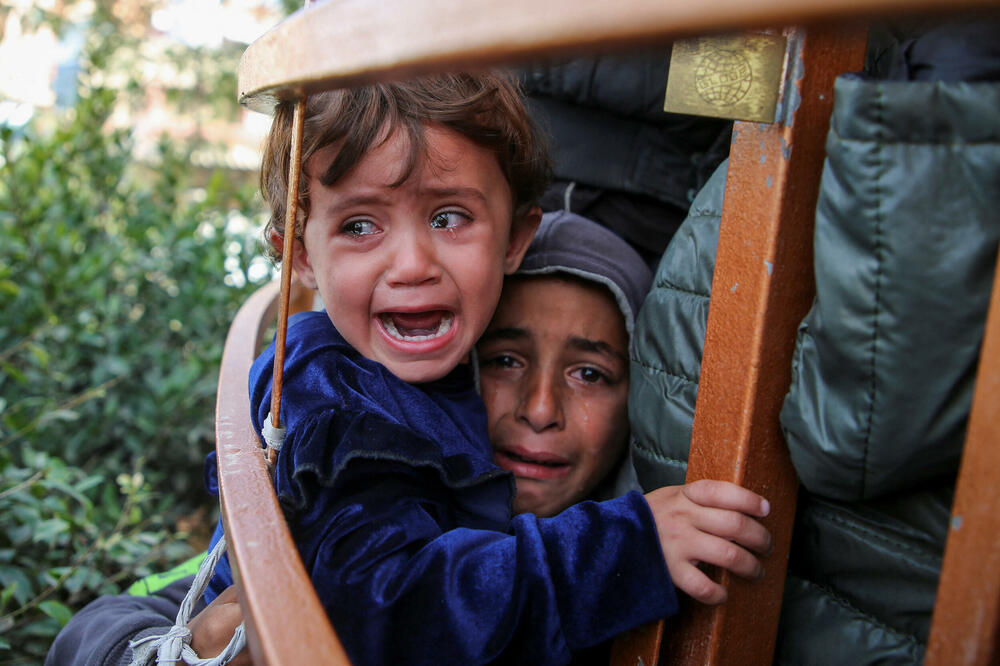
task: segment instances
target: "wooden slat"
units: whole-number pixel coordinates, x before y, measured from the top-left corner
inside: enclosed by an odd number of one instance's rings
[[[461,0],[339,0],[314,4],[300,11],[253,43],[246,51],[240,65],[238,92],[243,104],[265,111],[278,99],[294,99],[304,93],[391,78],[399,78],[437,71],[505,64],[543,56],[598,49],[625,48],[694,34],[896,14],[911,17],[915,12],[998,6],[997,0],[714,0],[705,3],[688,0],[629,0],[615,3],[604,0]]]
[[[774,556],[765,561],[766,577],[751,584],[726,572],[712,572],[729,590],[728,602],[718,607],[685,602],[678,617],[668,620],[662,646],[669,664],[769,664],[772,660],[796,502],[797,480],[779,425],[779,410],[790,383],[790,369],[797,328],[813,300],[812,229],[836,75],[862,68],[866,39],[865,30],[816,29],[788,31],[787,79],[779,107],[783,114],[774,125],[735,123],[686,481],[717,478],[745,486],[768,498],[772,512],[764,522],[774,537]],[[634,666],[638,659],[615,651],[615,665]],[[643,629],[654,641],[655,624]]]
[[[724,573],[721,578],[729,591],[728,601],[719,607],[696,605],[666,642],[676,664],[771,664],[794,518],[798,482],[779,426],[779,412],[791,380],[791,362],[798,326],[810,307],[814,294],[812,239],[815,213],[836,75],[863,67],[867,35],[865,29],[790,31],[787,71],[791,73],[782,96],[783,118],[773,125],[735,123],[725,197],[687,479],[724,479],[752,489],[770,500],[772,514],[764,521],[774,537],[774,556],[766,560],[766,578],[754,584]]]
[[[272,282],[255,292],[239,311],[228,334],[220,372],[216,414],[216,439],[223,520],[227,536],[229,556],[247,629],[248,643],[255,664],[328,664],[333,666],[350,664],[320,603],[298,555],[275,496],[256,434],[251,424],[248,385],[249,370],[259,351],[262,337],[269,326],[273,325],[278,306],[278,285]],[[310,301],[299,296],[292,301],[305,305]]]
[[[1000,664],[1000,265],[997,267],[979,365],[974,396],[952,512],[952,520],[945,551],[925,663],[929,666],[987,666]]]

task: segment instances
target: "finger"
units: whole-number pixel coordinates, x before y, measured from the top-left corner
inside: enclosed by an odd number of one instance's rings
[[[242,621],[242,610],[238,603],[234,587],[229,587],[221,593],[205,608],[194,617],[187,625],[192,634],[191,646],[201,658],[210,658],[219,655],[232,638],[237,627]],[[248,652],[244,649],[240,655]],[[240,663],[235,660],[229,663]]]
[[[252,666],[253,662],[250,653],[248,649],[244,648],[239,654],[227,663],[231,666]]]
[[[709,535],[703,534],[689,544],[685,555],[689,561],[698,561],[717,566],[749,580],[756,580],[762,577],[764,573],[764,569],[759,559],[742,547],[730,541]]]
[[[235,585],[228,587],[213,600],[212,604],[238,603]]]
[[[676,571],[671,570],[671,578],[675,587],[699,602],[712,605],[720,604],[726,601],[728,594],[725,588],[711,579],[702,571],[693,565],[687,563],[678,567]]]
[[[699,507],[697,511],[692,511],[692,520],[695,527],[701,531],[734,542],[762,555],[769,555],[773,548],[773,541],[770,532],[757,520],[743,513],[733,510]]]
[[[692,501],[703,506],[734,510],[751,515],[761,517],[767,516],[770,511],[770,506],[768,501],[756,493],[730,482],[713,480],[700,480],[684,485],[683,490],[684,494]]]

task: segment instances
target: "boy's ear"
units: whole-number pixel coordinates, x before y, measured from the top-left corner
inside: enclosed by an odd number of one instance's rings
[[[541,221],[542,211],[538,206],[532,208],[522,217],[514,219],[511,226],[510,239],[504,259],[504,273],[509,275],[515,272],[519,266],[530,244]]]

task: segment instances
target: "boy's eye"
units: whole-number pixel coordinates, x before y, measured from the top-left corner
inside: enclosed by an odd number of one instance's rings
[[[430,221],[430,226],[435,229],[454,229],[468,223],[472,219],[467,215],[457,211],[443,211],[433,215]]]
[[[514,356],[507,354],[498,354],[498,355],[483,359],[481,362],[481,366],[486,367],[509,369],[521,367],[520,363]]]
[[[610,377],[603,372],[593,367],[584,366],[573,371],[571,375],[586,383],[594,384],[599,383],[611,383]]]
[[[345,222],[341,228],[342,233],[353,236],[365,236],[377,233],[378,228],[371,220],[357,219],[353,219]]]

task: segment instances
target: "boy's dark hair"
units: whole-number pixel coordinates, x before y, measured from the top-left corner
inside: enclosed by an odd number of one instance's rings
[[[525,109],[522,96],[515,82],[503,75],[491,73],[463,73],[431,76],[404,82],[375,84],[359,88],[330,91],[310,96],[307,102],[302,147],[303,166],[315,152],[338,141],[344,141],[335,159],[320,180],[325,185],[331,185],[357,165],[370,150],[399,130],[407,132],[410,149],[404,169],[395,185],[401,184],[408,178],[425,149],[425,123],[437,124],[455,131],[495,154],[512,192],[512,208],[515,219],[526,214],[544,192],[551,175],[547,142]],[[280,259],[280,249],[272,244],[284,236],[294,102],[285,102],[278,105],[265,148],[260,175],[261,192],[272,213],[263,233],[267,250],[275,260]],[[300,180],[296,234],[300,236],[309,211],[308,179],[304,172]]]

